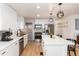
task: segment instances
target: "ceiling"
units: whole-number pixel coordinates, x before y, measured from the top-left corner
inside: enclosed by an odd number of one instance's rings
[[[8,5],[9,5],[16,10],[16,12],[23,16],[27,18],[48,18],[49,16],[50,11],[52,10],[53,16],[57,17],[56,16],[57,12],[59,11],[59,7],[57,3],[8,3]],[[63,3],[61,7],[61,11],[62,9],[65,15],[64,17],[71,16],[69,15],[79,14],[79,4],[77,3]],[[36,6],[40,6],[39,10],[38,8],[37,10]],[[39,17],[35,16],[38,14],[41,16]]]

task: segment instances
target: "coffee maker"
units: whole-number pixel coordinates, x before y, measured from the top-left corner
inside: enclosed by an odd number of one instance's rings
[[[12,34],[12,33],[8,31],[7,31],[3,33],[2,32],[2,36],[1,41],[7,41],[14,40],[10,37]]]

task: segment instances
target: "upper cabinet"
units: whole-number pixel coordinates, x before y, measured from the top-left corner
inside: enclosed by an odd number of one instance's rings
[[[25,24],[24,21],[24,17],[22,16],[18,16],[18,29],[24,29]]]
[[[12,30],[16,30],[17,28],[17,15],[14,9],[12,9],[9,5],[5,4],[0,4],[0,30],[8,30],[10,27]]]
[[[41,24],[42,26],[43,29],[44,27],[45,26],[43,25],[48,24],[48,19],[35,19],[35,24]]]

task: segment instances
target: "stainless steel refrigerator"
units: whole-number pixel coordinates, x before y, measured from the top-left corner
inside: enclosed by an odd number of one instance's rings
[[[33,40],[33,24],[31,23],[26,23],[26,25],[28,33],[28,40]]]

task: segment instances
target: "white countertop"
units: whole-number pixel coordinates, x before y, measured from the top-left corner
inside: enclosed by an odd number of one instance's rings
[[[19,37],[15,36],[14,35],[13,40],[9,41],[0,41],[0,51],[11,45],[13,43],[23,37]]]
[[[65,39],[59,37],[55,35],[53,35],[53,39],[52,37],[51,39],[49,35],[42,35],[43,41],[44,39],[44,44],[48,45],[51,44],[59,45],[59,44],[63,45],[64,44],[66,45],[71,44],[75,44],[71,41],[69,41]]]

